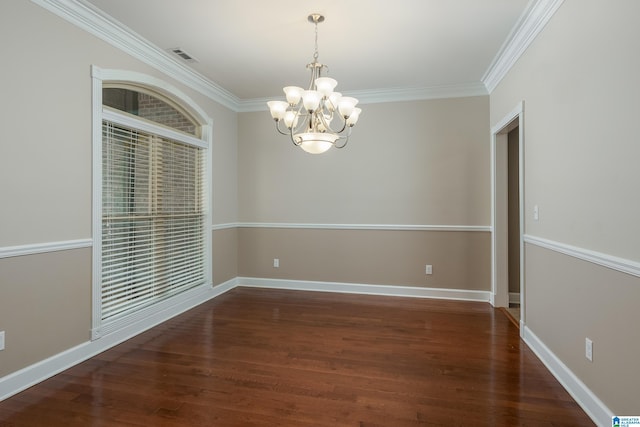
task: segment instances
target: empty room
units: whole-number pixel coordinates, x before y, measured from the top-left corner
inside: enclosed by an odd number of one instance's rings
[[[640,423],[640,328],[636,308],[640,301],[639,142],[633,134],[639,113],[640,3],[635,0],[360,0],[264,1],[252,0],[4,0],[0,5],[0,33],[3,37],[0,161],[0,426],[415,426],[629,426]]]

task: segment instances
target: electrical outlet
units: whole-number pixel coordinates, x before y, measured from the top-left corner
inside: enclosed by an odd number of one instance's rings
[[[426,265],[425,268],[425,274],[428,275],[432,275],[433,273],[432,265]]]
[[[0,331],[0,350],[4,350],[5,346],[5,331]]]
[[[278,258],[274,258],[273,261],[273,267],[275,268],[279,268],[279,260]]]
[[[588,360],[592,362],[593,360],[593,343],[591,339],[587,338],[585,338],[585,356]]]

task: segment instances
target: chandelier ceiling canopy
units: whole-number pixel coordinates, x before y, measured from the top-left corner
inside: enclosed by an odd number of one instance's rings
[[[327,66],[318,62],[318,24],[324,21],[324,16],[317,14],[310,14],[308,20],[315,25],[315,49],[312,62],[306,65],[311,73],[310,83],[307,90],[296,86],[288,86],[283,88],[287,101],[271,101],[267,102],[271,115],[276,123],[276,128],[279,133],[289,136],[294,145],[309,153],[315,154],[324,153],[332,147],[341,148],[345,147],[351,134],[352,128],[357,122],[362,109],[356,107],[358,100],[354,98],[344,96],[339,92],[333,91],[338,83],[335,79],[321,76]]]

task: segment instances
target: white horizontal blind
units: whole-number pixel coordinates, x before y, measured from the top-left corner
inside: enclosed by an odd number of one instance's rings
[[[102,255],[101,317],[103,321],[111,321],[205,283],[205,254],[204,233],[205,213],[203,189],[204,152],[202,148],[131,126],[104,120],[102,134]]]

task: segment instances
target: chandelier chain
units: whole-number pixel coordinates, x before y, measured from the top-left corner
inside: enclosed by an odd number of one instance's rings
[[[315,49],[313,57],[315,62],[317,62],[318,56],[319,58],[318,47],[318,24],[317,20],[314,22],[315,26]]]

